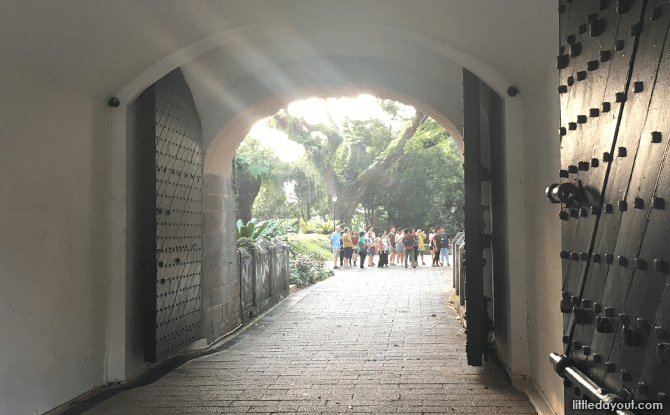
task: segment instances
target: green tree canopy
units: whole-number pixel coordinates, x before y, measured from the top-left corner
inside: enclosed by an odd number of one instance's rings
[[[341,126],[337,124],[330,113],[327,103],[324,99],[323,104],[329,120],[329,124],[309,124],[304,117],[291,116],[287,110],[283,110],[274,115],[271,119],[272,126],[286,133],[289,139],[303,146],[309,159],[320,174],[326,186],[330,216],[339,222],[348,223],[357,211],[359,204],[370,188],[378,185],[388,174],[393,165],[405,154],[405,147],[420,126],[427,118],[425,114],[416,112],[411,119],[403,118],[400,114],[399,105],[391,101],[378,100],[378,104],[389,115],[390,121],[386,123],[378,119],[359,121],[346,120]],[[393,125],[403,125],[402,132],[395,131]]]
[[[307,221],[314,216],[335,218],[339,223],[352,224],[353,217],[358,226],[373,224],[378,227],[414,227],[445,226],[450,233],[461,231],[464,222],[463,201],[463,172],[461,159],[455,145],[445,130],[436,122],[420,113],[412,115],[402,105],[392,101],[376,100],[383,113],[384,117],[362,120],[345,118],[339,125],[330,114],[328,104],[323,102],[329,121],[324,124],[310,124],[302,117],[291,116],[285,109],[269,119],[269,125],[286,133],[290,140],[300,144],[305,150],[305,154],[289,164],[279,158],[273,150],[263,148],[258,140],[248,137],[238,151],[253,176],[261,178],[253,206],[253,217],[262,220],[277,218],[301,218]]]
[[[238,149],[234,160],[237,218],[246,223],[251,220],[254,202],[263,184],[270,188],[280,187],[281,178],[279,177],[278,173],[285,164],[281,159],[270,150],[261,146],[260,140],[250,137],[246,138]]]

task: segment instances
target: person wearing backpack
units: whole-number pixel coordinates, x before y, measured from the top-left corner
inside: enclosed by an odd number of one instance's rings
[[[357,242],[359,259],[360,259],[360,269],[364,269],[365,257],[366,259],[367,251],[367,245],[366,238],[363,236],[365,235],[363,231],[359,231],[359,237]]]
[[[418,247],[419,243],[418,236],[416,232],[416,229],[412,228],[411,231],[413,250],[413,258],[414,260],[413,267],[416,267],[418,264]]]
[[[408,268],[408,259],[414,269],[414,263],[413,254],[414,250],[413,239],[413,235],[409,233],[409,229],[404,229],[403,245],[405,246],[405,268]]]

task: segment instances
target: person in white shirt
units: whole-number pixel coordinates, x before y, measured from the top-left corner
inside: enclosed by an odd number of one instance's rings
[[[395,235],[396,245],[396,256],[397,266],[401,266],[403,262],[405,247],[403,243],[403,230],[399,229]]]

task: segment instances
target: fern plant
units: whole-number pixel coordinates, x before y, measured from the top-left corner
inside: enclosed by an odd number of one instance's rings
[[[309,234],[310,233],[314,233],[316,229],[316,222],[312,219],[308,220],[310,221],[304,221],[306,220],[302,219],[300,221],[300,231],[303,233]]]
[[[327,219],[323,219],[323,220],[316,223],[316,226],[320,232],[318,233],[327,234],[334,232],[335,226],[335,222],[331,220]]]
[[[285,219],[276,220],[274,219],[257,223],[254,218],[245,225],[243,224],[242,220],[237,220],[237,239],[248,238],[254,241],[265,238],[265,239],[269,239],[284,235],[293,225],[292,221]]]

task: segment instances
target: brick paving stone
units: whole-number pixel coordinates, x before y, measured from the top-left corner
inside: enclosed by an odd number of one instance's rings
[[[426,267],[411,269],[392,267],[388,269],[342,269],[333,277],[289,298],[292,305],[282,313],[270,311],[271,318],[260,320],[248,330],[245,338],[227,350],[191,361],[149,385],[121,392],[88,410],[86,415],[183,414],[330,414],[349,413],[372,414],[536,414],[526,396],[509,385],[501,369],[490,362],[480,367],[468,367],[465,352],[465,335],[456,313],[448,302],[451,283],[447,268]]]

